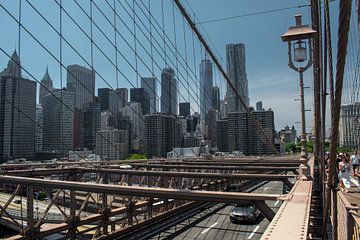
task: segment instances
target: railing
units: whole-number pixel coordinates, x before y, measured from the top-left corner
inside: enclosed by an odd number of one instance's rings
[[[350,203],[342,192],[338,192],[337,197],[338,220],[338,240],[356,240],[360,239],[360,220],[359,207],[354,206],[350,204]]]

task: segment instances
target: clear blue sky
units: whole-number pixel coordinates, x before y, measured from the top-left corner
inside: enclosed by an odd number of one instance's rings
[[[219,58],[225,59],[225,44],[243,42],[246,46],[246,62],[251,104],[261,100],[265,108],[272,108],[275,113],[275,123],[278,130],[287,124],[291,125],[299,119],[299,103],[293,100],[299,96],[298,75],[287,67],[287,45],[281,42],[280,36],[286,31],[288,27],[294,25],[294,14],[303,13],[303,23],[310,23],[309,8],[301,8],[201,25],[200,31],[206,30],[208,36],[204,34],[211,43]],[[133,34],[132,0],[121,0],[116,3],[118,14],[124,22],[117,18],[117,46],[123,57],[118,53],[118,65],[121,72],[116,81],[115,60],[115,52],[113,47],[97,28],[93,25],[95,42],[104,53],[109,57],[110,61],[94,46],[94,67],[98,73],[96,80],[96,87],[107,87],[105,80],[112,88],[138,86],[137,77],[133,68],[136,64],[136,59],[131,49],[135,47]],[[189,13],[194,11],[200,21],[307,4],[308,0],[294,1],[274,0],[270,1],[250,0],[182,0]],[[183,57],[188,56],[188,67],[184,68],[178,62],[178,78],[182,81],[179,85],[181,93],[180,101],[190,100],[195,111],[198,92],[192,80],[196,78],[191,71],[198,75],[198,66],[203,54],[198,42],[195,43],[195,70],[192,52],[192,34],[186,26],[184,42],[183,21],[175,8],[175,23],[177,48]],[[60,67],[56,60],[37,43],[26,31],[21,30],[20,49],[22,65],[31,73],[32,77],[23,71],[23,75],[40,80],[47,65],[56,87],[66,86],[66,72],[62,69],[62,79],[60,73]],[[63,15],[63,35],[85,60],[80,57],[68,44],[63,41],[62,57],[64,65],[76,63],[87,67],[91,66],[90,41],[64,12]],[[27,1],[22,0],[22,23],[56,58],[60,58],[59,36],[36,12]],[[14,17],[18,19],[19,0],[0,0],[0,23],[0,47],[10,55],[19,44],[17,23],[2,8],[7,9]],[[148,31],[149,22],[141,10],[148,6],[148,0],[138,0],[135,4],[136,13],[140,16],[137,20],[139,27],[135,30],[139,41],[136,45],[140,57],[137,61],[139,76],[152,76],[152,64],[151,57],[147,55],[150,51],[150,43],[141,31]],[[59,32],[59,8],[56,1],[44,0],[31,0],[30,2]],[[62,2],[65,9],[83,29],[90,36],[90,20],[72,0],[67,0]],[[161,36],[153,29],[153,44],[158,50],[153,49],[154,67],[154,74],[159,80],[161,70],[165,65],[164,54],[160,48],[163,44]],[[169,38],[174,42],[173,7],[172,1],[164,0],[165,29]],[[114,29],[93,5],[93,18],[103,32],[114,42]],[[161,26],[161,0],[151,0],[151,11]],[[104,0],[93,0],[109,19],[113,21],[112,11]],[[338,0],[331,4],[334,44],[335,46]],[[224,95],[226,86],[218,71],[215,70],[215,84],[220,86]],[[167,63],[176,69],[176,58],[167,47]],[[0,50],[0,69],[4,68],[8,60],[7,56]],[[312,108],[312,89],[306,92],[307,108]],[[90,12],[89,1],[78,1],[81,7],[88,13]],[[305,76],[306,85],[311,86],[312,77],[310,70]],[[311,127],[311,113],[306,126]],[[112,5],[114,0],[106,0]],[[158,93],[160,96],[160,89],[158,85]]]

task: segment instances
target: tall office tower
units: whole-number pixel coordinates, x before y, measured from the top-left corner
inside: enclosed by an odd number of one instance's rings
[[[41,152],[42,151],[43,139],[43,109],[41,105],[36,105],[36,115],[35,134],[35,153]]]
[[[39,96],[39,104],[42,104],[42,98],[51,91],[53,90],[53,82],[48,72],[48,68],[47,66],[46,71],[41,81]]]
[[[216,135],[217,141],[216,145],[218,149],[218,151],[223,152],[227,152],[228,150],[228,138],[227,140],[228,133],[227,135],[228,129],[228,123],[227,119],[216,120]]]
[[[85,103],[93,102],[93,99],[95,95],[95,72],[82,66],[78,65],[68,65],[67,68],[67,90],[74,92],[74,104],[73,104],[75,108],[81,109]]]
[[[132,141],[131,144],[132,147],[135,148],[139,147],[140,143],[140,142],[144,140],[144,120],[142,112],[141,104],[137,102],[129,102],[121,111],[122,114],[129,117],[130,118],[131,126],[130,132]]]
[[[258,101],[257,103],[256,101],[256,111],[262,111],[263,110],[262,101]]]
[[[128,130],[110,129],[108,130],[103,130],[97,131],[96,138],[96,146],[95,153],[100,156],[104,160],[121,160],[126,159],[129,153],[128,148],[129,150],[128,144],[129,146],[128,137]]]
[[[190,103],[186,102],[182,102],[184,103],[179,103],[179,116],[183,116],[186,117],[190,116]]]
[[[339,131],[340,137],[340,146],[354,148],[360,148],[360,101],[355,103],[341,106],[340,123],[340,127]]]
[[[295,129],[294,124],[290,130],[290,128],[287,124],[284,129],[280,130],[278,134],[281,141],[281,142],[286,143],[291,143],[296,141],[297,133]]]
[[[213,86],[212,91],[212,107],[215,111],[216,110],[220,111],[220,91],[219,87],[215,86]]]
[[[146,153],[148,158],[157,157],[166,157],[168,152],[172,151],[176,144],[176,121],[177,123],[176,117],[159,113],[151,114],[145,116],[145,141]]]
[[[203,60],[200,64],[200,115],[201,119],[205,119],[205,118],[212,106],[212,96],[213,78],[212,63],[208,60]]]
[[[110,92],[114,90],[107,88],[98,88],[98,95],[100,102],[101,108],[101,112],[108,110],[109,110],[110,98]]]
[[[175,73],[173,69],[171,68],[166,68],[162,70],[161,79],[161,112],[166,114],[170,114],[177,115],[178,96],[177,93],[177,81],[175,77]]]
[[[73,108],[74,110],[74,92],[63,89],[58,89],[53,91],[53,94],[46,95],[43,99],[43,151],[50,152],[56,152],[62,154],[67,154],[69,150],[73,150],[74,117]],[[62,102],[58,101],[62,98]]]
[[[227,73],[229,77],[237,92],[243,100],[248,107],[249,105],[249,100],[248,81],[246,72],[245,49],[245,45],[240,43],[241,44],[230,44],[226,45],[227,69]],[[241,103],[236,94],[232,89],[228,83],[227,88],[226,98],[227,102],[227,112],[245,111],[244,107]]]
[[[147,92],[149,96],[150,108],[150,113],[154,113],[158,111],[157,100],[157,89],[156,78],[152,77],[147,77],[149,78],[141,78],[141,88],[144,88],[146,92]]]
[[[120,108],[125,107],[128,102],[128,89],[126,88],[118,88],[114,91],[116,91],[116,96],[120,97],[119,98],[120,106]]]
[[[141,104],[142,112],[143,115],[149,114],[150,112],[150,100],[149,95],[145,90],[144,88],[131,88],[130,91],[130,101],[133,102],[137,102]]]
[[[205,122],[207,126],[207,140],[208,138],[211,142],[211,146],[216,146],[217,144],[217,133],[216,129],[217,125],[216,126],[216,121],[220,119],[220,115],[219,111],[212,109],[210,109],[205,119]]]
[[[4,162],[10,159],[19,158],[33,159],[35,152],[35,126],[34,121],[36,118],[36,82],[30,80],[22,77],[20,63],[20,59],[15,50],[5,69],[0,74],[0,162]]]
[[[97,98],[95,98],[94,102],[84,104],[82,110],[81,109],[80,132],[80,143],[81,149],[95,150],[96,142],[95,144],[96,138],[96,132],[100,130],[101,130],[101,111],[100,100]]]
[[[274,114],[272,110],[268,110],[264,111],[252,111],[254,118],[250,117],[246,112],[232,112],[228,113],[228,151],[238,151],[242,152],[247,155],[271,154],[274,153],[274,148],[275,144],[274,139],[275,137]],[[255,118],[256,119],[267,137],[267,140],[257,127],[255,122]]]

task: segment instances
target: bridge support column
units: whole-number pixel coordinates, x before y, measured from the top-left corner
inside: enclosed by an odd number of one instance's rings
[[[271,208],[264,202],[266,201],[262,201],[258,200],[260,201],[254,201],[254,202],[256,206],[267,219],[271,222],[273,218],[275,215],[275,214]]]

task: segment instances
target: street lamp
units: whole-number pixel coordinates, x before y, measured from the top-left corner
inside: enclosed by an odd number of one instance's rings
[[[309,176],[308,155],[306,149],[306,135],[305,114],[304,91],[303,77],[303,73],[312,65],[312,51],[311,40],[314,36],[316,32],[311,28],[307,25],[302,25],[301,19],[302,15],[298,13],[295,17],[296,22],[296,26],[289,27],[288,31],[281,36],[283,42],[288,42],[288,50],[289,62],[288,64],[290,68],[299,73],[300,77],[300,90],[301,112],[301,120],[302,126],[301,143],[302,145],[299,172],[301,180],[308,180]],[[301,63],[308,61],[304,66],[295,66],[294,62]],[[292,52],[292,46],[293,48],[293,55]]]

